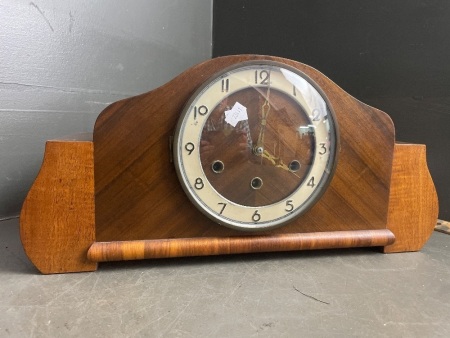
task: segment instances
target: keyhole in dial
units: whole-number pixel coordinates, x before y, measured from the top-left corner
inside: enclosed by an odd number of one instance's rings
[[[257,177],[256,177],[251,180],[251,187],[256,190],[261,188],[263,184],[263,182],[261,178]]]
[[[295,172],[299,170],[301,166],[299,161],[295,160],[294,160],[289,163],[289,169],[291,172]]]
[[[211,168],[212,166],[212,171],[215,173],[219,173],[223,172],[224,168],[224,163],[222,161],[218,160],[217,160],[213,162]]]

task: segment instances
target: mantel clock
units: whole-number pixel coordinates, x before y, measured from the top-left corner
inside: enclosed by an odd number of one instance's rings
[[[426,163],[424,145],[396,143],[393,123],[388,115],[355,99],[318,71],[298,62],[273,56],[239,55],[212,59],[191,68],[163,86],[144,94],[113,103],[99,115],[92,134],[74,139],[48,141],[41,170],[26,199],[21,214],[21,237],[27,255],[42,273],[52,273],[96,270],[98,262],[120,260],[277,251],[376,246],[387,252],[415,251],[420,249],[430,236],[437,218],[437,197]]]

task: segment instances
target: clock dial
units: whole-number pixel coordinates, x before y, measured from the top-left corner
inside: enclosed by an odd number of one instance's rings
[[[193,203],[206,215],[222,225],[245,230],[262,230],[282,225],[307,211],[323,193],[331,179],[336,160],[337,135],[334,115],[324,95],[320,93],[320,88],[299,71],[281,64],[261,61],[255,63],[239,64],[210,79],[194,94],[181,115],[176,132],[174,148],[175,163],[181,184]]]

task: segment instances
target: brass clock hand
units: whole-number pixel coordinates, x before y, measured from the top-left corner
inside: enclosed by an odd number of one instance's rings
[[[261,124],[259,136],[257,142],[257,146],[261,146],[262,147],[264,143],[264,137],[265,129],[267,122],[267,117],[270,110],[270,105],[268,101],[268,99],[267,97],[264,103],[261,108],[261,116],[262,116],[261,120]]]
[[[279,157],[276,157],[268,152],[267,150],[264,150],[261,156],[264,158],[265,158],[271,162],[274,166],[279,167],[286,170],[290,170],[289,169]]]
[[[282,159],[271,154],[266,150],[265,149],[261,155],[262,158],[265,158],[271,162],[274,166],[285,170],[290,172],[296,176],[299,177],[296,173],[291,170],[283,161]]]
[[[271,107],[269,102],[270,94],[270,73],[269,71],[268,80],[268,86],[266,94],[264,103],[261,107],[261,117],[260,130],[257,142],[256,143],[253,150],[255,154],[260,156],[263,154],[264,150],[264,138],[265,130],[267,122],[267,118]]]

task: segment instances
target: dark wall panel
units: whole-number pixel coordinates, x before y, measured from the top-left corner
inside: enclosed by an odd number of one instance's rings
[[[426,144],[430,170],[436,185],[440,202],[440,218],[450,220],[450,20],[450,1],[442,0],[352,1],[348,0],[342,1],[321,0],[317,1],[269,0],[215,0],[213,15],[213,56],[248,53],[267,54],[285,57],[311,65],[325,74],[355,97],[388,113],[396,125],[397,139],[401,141]]]

